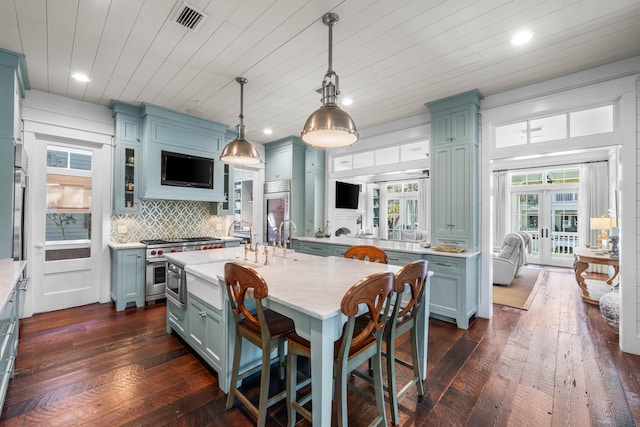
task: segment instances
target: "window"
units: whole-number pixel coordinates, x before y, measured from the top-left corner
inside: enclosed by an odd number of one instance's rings
[[[413,161],[426,160],[428,156],[429,139],[419,141],[357,153],[339,156],[333,158],[333,172],[340,172],[354,169],[369,168],[382,165],[386,165]]]
[[[58,147],[48,147],[47,154],[47,177],[45,194],[46,206],[45,222],[46,226],[46,241],[49,246],[53,243],[83,243],[73,249],[46,249],[46,260],[90,257],[89,246],[85,243],[90,242],[91,230],[92,184],[92,156],[90,151],[74,150]]]
[[[400,183],[386,184],[387,202],[387,238],[395,240],[402,239],[402,231],[414,230],[419,228],[418,219],[418,182],[402,182]]]
[[[574,111],[541,118],[533,118],[528,120],[495,127],[496,148],[501,148],[529,144],[553,141],[569,138],[613,132],[613,104],[579,111]]]

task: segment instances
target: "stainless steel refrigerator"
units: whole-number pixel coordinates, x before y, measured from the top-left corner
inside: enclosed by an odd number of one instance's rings
[[[272,181],[266,182],[264,187],[265,213],[264,222],[265,238],[265,242],[282,241],[283,237],[279,235],[279,227],[283,221],[291,219],[290,214],[290,205],[291,181],[287,180],[282,180],[278,181]],[[288,240],[289,236],[289,227],[285,227],[284,236],[284,240]]]

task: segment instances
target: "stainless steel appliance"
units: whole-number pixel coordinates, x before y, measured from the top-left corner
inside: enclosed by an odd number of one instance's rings
[[[278,230],[282,222],[286,220],[290,220],[290,201],[291,181],[287,180],[273,181],[266,182],[264,186],[265,214],[264,224],[265,234],[265,242],[288,240],[288,234],[285,229],[285,236],[280,236]]]
[[[14,167],[14,207],[13,230],[13,245],[12,256],[14,260],[22,260],[26,259],[24,241],[26,196],[27,186],[27,165],[28,161],[26,153],[22,144],[15,144]]]
[[[182,297],[177,290],[174,292],[168,288],[168,273],[167,260],[163,254],[200,250],[205,250],[223,248],[225,245],[224,240],[211,237],[193,237],[173,240],[141,240],[141,242],[147,246],[146,251],[146,292],[145,301],[151,301],[166,297],[178,299]]]

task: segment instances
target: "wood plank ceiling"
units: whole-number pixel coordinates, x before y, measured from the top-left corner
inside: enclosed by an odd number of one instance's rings
[[[328,31],[320,17],[330,10],[341,17],[334,29],[333,66],[340,78],[341,98],[352,97],[354,104],[346,108],[361,129],[398,119],[427,113],[423,103],[477,88],[486,96],[640,54],[640,0],[561,0],[487,0],[469,1],[413,0],[378,1],[368,0],[188,0],[188,5],[208,15],[196,32],[172,22],[176,12],[184,3],[180,0],[0,0],[0,48],[25,54],[30,88],[106,106],[113,99],[134,104],[145,102],[227,124],[232,129],[238,121],[239,89],[235,76],[247,77],[244,112],[250,140],[262,143],[299,133],[308,115],[320,106],[320,96],[316,92],[327,69]],[[531,43],[517,48],[508,42],[515,31],[526,28],[536,33]],[[79,83],[69,76],[80,71],[90,76],[90,83]],[[273,135],[263,135],[263,128],[273,128]]]

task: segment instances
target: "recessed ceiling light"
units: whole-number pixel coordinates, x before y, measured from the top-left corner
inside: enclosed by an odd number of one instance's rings
[[[272,129],[268,128],[265,128],[263,131],[263,133],[267,135],[271,135],[273,133]]]
[[[82,73],[75,73],[71,75],[75,80],[82,82],[89,82],[90,80],[90,78],[86,75]]]
[[[341,102],[343,105],[348,106],[352,105],[353,101],[351,98],[344,98]]]
[[[528,42],[532,39],[534,33],[528,30],[525,30],[517,32],[512,38],[510,42],[514,45],[520,45],[524,44]]]

